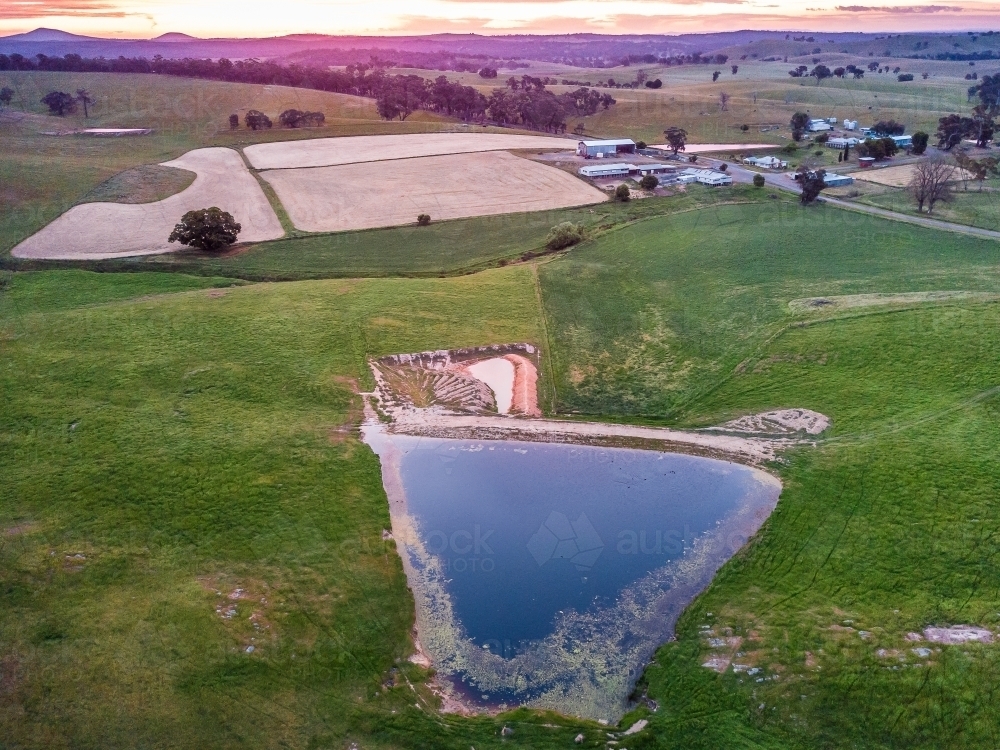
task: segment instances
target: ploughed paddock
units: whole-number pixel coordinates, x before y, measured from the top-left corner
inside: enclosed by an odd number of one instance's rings
[[[244,150],[248,161],[273,188],[297,230],[312,232],[348,231],[413,223],[420,213],[439,220],[562,208],[603,202],[608,197],[587,183],[563,171],[508,153],[513,149],[572,151],[576,141],[564,138],[494,134],[428,134],[342,137],[253,145]],[[238,151],[226,148],[196,149],[162,165],[195,172],[197,177],[188,188],[164,200],[145,204],[88,203],[75,206],[15,247],[11,254],[19,258],[85,260],[165,253],[183,249],[166,238],[186,211],[216,206],[232,214],[242,227],[238,242],[251,243],[281,238],[285,233],[263,190]]]
[[[810,443],[829,423],[822,414],[794,408],[745,417],[708,430],[687,431],[539,418],[534,393],[540,353],[531,343],[386,356],[370,363],[377,387],[366,399],[365,439],[380,456],[395,540],[416,601],[417,660],[433,663],[446,710],[489,711],[525,704],[613,722],[622,715],[635,680],[657,646],[671,637],[676,618],[723,564],[753,536],[775,507],[781,487],[777,479],[754,465],[776,458],[783,448]]]

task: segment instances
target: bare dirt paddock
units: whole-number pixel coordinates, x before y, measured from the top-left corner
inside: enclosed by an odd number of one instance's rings
[[[76,206],[14,248],[11,255],[21,258],[71,260],[87,260],[155,254],[178,250],[179,245],[168,243],[167,237],[186,211],[214,206],[229,211],[242,226],[240,242],[280,239],[284,232],[262,189],[237,152],[227,148],[206,148],[192,151],[162,165],[197,173],[194,182],[182,192],[160,201],[145,204],[89,203]]]
[[[577,143],[574,139],[540,136],[481,133],[430,133],[422,134],[344,137],[259,144],[246,147],[244,153],[255,169],[279,169],[328,166],[440,155],[519,149],[575,149]]]
[[[435,220],[555,209],[604,202],[608,197],[583,181],[563,171],[501,151],[470,153],[303,169],[286,169],[263,172],[261,176],[272,185],[295,226],[300,230],[314,232],[345,231],[415,223],[418,214],[427,213]]]

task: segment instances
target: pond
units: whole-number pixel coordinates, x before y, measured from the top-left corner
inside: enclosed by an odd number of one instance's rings
[[[494,708],[526,704],[595,719],[616,720],[624,711],[631,688],[658,645],[671,638],[678,614],[710,581],[716,570],[756,531],[776,504],[781,485],[772,476],[737,463],[680,454],[568,444],[506,441],[479,441],[390,435],[375,431],[368,440],[381,458],[392,511],[393,531],[415,599],[419,639],[439,674],[465,702]]]

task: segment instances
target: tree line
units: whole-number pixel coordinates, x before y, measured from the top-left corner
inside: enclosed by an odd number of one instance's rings
[[[205,59],[87,58],[72,53],[62,57],[9,55],[0,54],[0,71],[30,71],[144,73],[264,85],[280,85],[374,98],[381,118],[404,120],[415,111],[425,109],[468,121],[491,120],[498,123],[554,132],[565,132],[567,117],[591,115],[616,103],[614,98],[585,87],[558,96],[545,87],[552,80],[525,75],[508,79],[505,88],[496,88],[488,98],[473,87],[450,81],[443,75],[430,82],[419,75],[390,75],[381,61],[349,64],[341,71],[292,64],[284,65],[269,61],[249,60],[233,61],[223,58],[216,61]],[[62,114],[74,104],[67,102]],[[485,77],[492,78],[492,69]]]

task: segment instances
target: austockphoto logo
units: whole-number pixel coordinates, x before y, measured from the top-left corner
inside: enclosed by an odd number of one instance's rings
[[[477,523],[470,529],[459,529],[449,533],[439,530],[432,531],[427,535],[425,544],[427,551],[437,556],[442,563],[446,572],[492,572],[495,568],[494,551],[488,541],[494,533],[494,529],[485,530]]]
[[[576,520],[572,521],[562,513],[553,511],[528,542],[528,550],[540,567],[554,559],[567,559],[579,570],[590,570],[603,552],[604,543],[586,515],[582,512]]]

